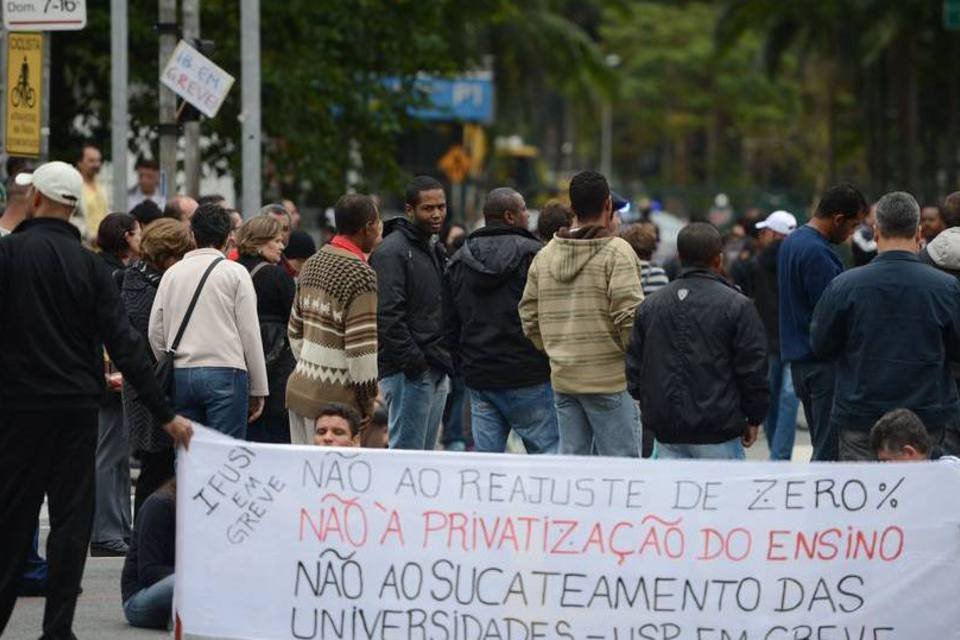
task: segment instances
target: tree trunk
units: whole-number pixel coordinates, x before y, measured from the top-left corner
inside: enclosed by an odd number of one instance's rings
[[[950,73],[948,83],[948,125],[947,130],[944,168],[946,176],[946,182],[945,195],[955,191],[958,187],[958,151],[960,151],[960,77],[955,73]],[[947,49],[959,53],[956,46],[948,46]]]
[[[712,193],[715,190],[717,181],[717,164],[719,153],[720,123],[720,114],[715,102],[711,107],[708,122],[706,136],[706,181]]]

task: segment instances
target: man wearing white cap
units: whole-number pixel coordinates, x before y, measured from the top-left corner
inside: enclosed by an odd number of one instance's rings
[[[16,600],[16,590],[45,494],[49,497],[51,529],[48,541],[49,583],[43,626],[43,638],[72,638],[72,622],[89,542],[94,506],[94,474],[98,427],[98,403],[104,391],[102,351],[105,345],[115,363],[176,443],[188,444],[192,431],[190,423],[172,412],[156,380],[147,357],[147,343],[130,325],[109,269],[94,254],[81,246],[79,231],[68,222],[82,197],[83,182],[78,170],[63,162],[50,162],[30,174],[18,174],[16,184],[27,187],[28,218],[0,242],[0,402],[0,602],[0,636],[6,626]]]
[[[778,256],[783,240],[797,228],[796,217],[787,211],[779,210],[772,213],[764,220],[757,223],[759,252],[751,261],[748,268],[747,294],[753,298],[766,331],[769,357],[768,377],[770,388],[771,401],[764,425],[771,460],[790,460],[795,440],[796,422],[799,404],[793,385],[790,366],[780,359],[779,328],[779,295],[777,269]]]

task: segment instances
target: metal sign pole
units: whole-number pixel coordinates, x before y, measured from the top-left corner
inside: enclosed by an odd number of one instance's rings
[[[248,218],[256,215],[261,205],[261,95],[259,14],[260,8],[259,0],[241,0],[241,6],[242,110],[243,117],[242,132],[242,216]]]
[[[41,99],[41,151],[40,158],[41,162],[47,162],[49,158],[49,145],[50,131],[49,124],[50,102],[50,68],[51,46],[51,34],[47,32],[42,33],[43,41],[43,65]]]
[[[184,152],[185,194],[195,198],[199,196],[201,171],[200,138],[201,126],[199,121],[192,121],[184,124],[184,137],[185,147]],[[183,37],[188,43],[200,37],[200,0],[182,0]]]
[[[9,156],[6,141],[6,125],[8,104],[8,96],[9,80],[7,76],[8,67],[7,58],[8,41],[9,33],[5,28],[0,33],[0,45],[0,69],[2,69],[2,73],[0,73],[0,99],[2,99],[2,103],[0,103],[0,145],[2,145],[2,157],[5,163]],[[1,172],[5,175],[5,171]]]
[[[114,210],[127,212],[127,183],[128,149],[127,144],[128,122],[128,23],[127,0],[111,0],[111,133],[112,165],[112,206]]]
[[[177,194],[176,180],[177,156],[176,95],[161,82],[159,86],[159,145],[160,167],[165,180],[165,196],[169,199]],[[160,35],[159,58],[159,70],[163,69],[172,55],[176,44],[177,0],[159,0],[159,25]]]

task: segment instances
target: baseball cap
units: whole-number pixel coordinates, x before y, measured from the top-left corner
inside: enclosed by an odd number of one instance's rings
[[[612,205],[612,209],[614,212],[623,214],[630,212],[630,201],[627,199],[614,192],[611,192]]]
[[[38,166],[32,173],[19,173],[15,179],[16,184],[22,186],[32,186],[45,196],[52,200],[66,205],[77,206],[81,205],[83,180],[79,172],[72,166],[59,160]]]
[[[764,220],[755,224],[757,229],[767,229],[783,235],[789,235],[797,228],[797,222],[795,216],[788,212],[783,210],[779,210],[773,212]]]

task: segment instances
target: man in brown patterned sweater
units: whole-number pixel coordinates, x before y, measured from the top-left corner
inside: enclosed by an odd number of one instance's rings
[[[377,278],[366,257],[380,241],[382,229],[377,202],[368,195],[346,194],[339,199],[334,209],[337,234],[331,242],[307,260],[301,271],[288,329],[291,346],[298,362],[288,382],[286,400],[290,415],[291,443],[308,444],[313,442],[314,423],[322,407],[329,403],[339,403],[355,408],[366,421],[372,413],[377,391]]]

